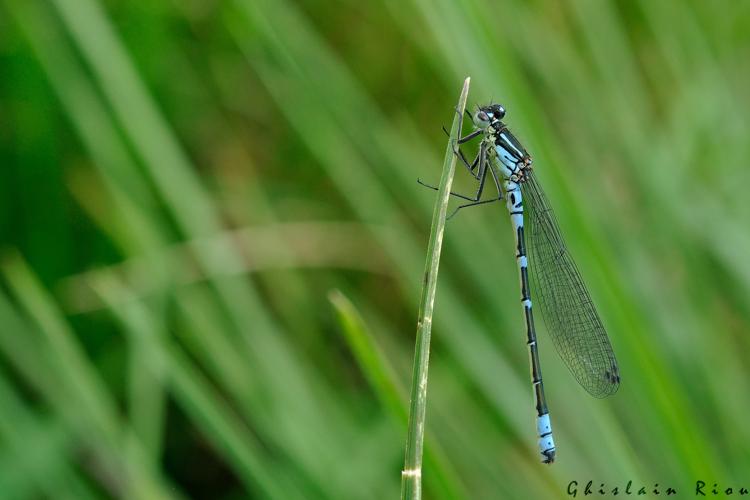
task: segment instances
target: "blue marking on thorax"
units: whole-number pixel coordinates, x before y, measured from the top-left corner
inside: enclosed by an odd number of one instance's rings
[[[514,141],[514,137],[510,136],[505,132],[500,133],[501,138],[508,147],[509,148],[505,148],[510,150],[513,156],[518,159],[522,159],[526,154],[519,145],[514,144],[518,141]]]
[[[496,156],[505,168],[503,170],[503,176],[507,179],[514,174],[517,174],[520,166],[528,156],[527,152],[511,132],[504,127],[496,132],[493,136]]]

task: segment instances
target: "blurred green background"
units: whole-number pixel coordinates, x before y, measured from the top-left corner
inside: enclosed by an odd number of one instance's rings
[[[570,481],[657,487],[691,497],[696,479],[726,487],[750,486],[748,359],[750,314],[750,204],[748,200],[750,140],[750,2],[417,0],[373,2],[268,0],[141,2],[89,0],[0,0],[0,487],[1,498],[386,499],[398,496],[416,316],[434,193],[418,186],[417,177],[437,183],[446,142],[440,126],[450,124],[463,77],[472,76],[470,106],[498,100],[508,109],[507,121],[526,145],[609,332],[620,363],[623,385],[614,397],[597,401],[580,389],[540,332],[542,360],[559,458],[550,468],[537,462],[531,388],[510,227],[504,207],[498,204],[464,211],[448,223],[436,304],[430,374],[425,489],[429,499],[561,498]],[[459,169],[454,189],[469,191],[469,178]]]

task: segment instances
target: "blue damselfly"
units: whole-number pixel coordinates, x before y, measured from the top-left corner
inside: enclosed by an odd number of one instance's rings
[[[454,151],[479,184],[474,197],[450,193],[469,202],[458,207],[455,213],[462,208],[505,199],[515,237],[517,264],[520,278],[521,298],[526,326],[532,381],[536,403],[539,450],[544,463],[554,462],[555,449],[541,371],[531,301],[532,289],[539,300],[545,323],[558,353],[581,386],[594,397],[604,397],[617,392],[620,380],[618,366],[609,340],[600,318],[575,264],[563,240],[553,212],[532,168],[532,159],[520,142],[502,121],[506,110],[500,104],[491,104],[479,108],[472,118],[476,130],[457,141],[463,144],[481,136],[478,153],[471,163],[459,148]],[[496,187],[498,196],[491,199],[481,200],[488,173]]]

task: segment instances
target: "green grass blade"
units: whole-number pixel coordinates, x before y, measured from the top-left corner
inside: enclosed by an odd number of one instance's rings
[[[61,402],[63,412],[75,412],[65,417],[86,422],[91,434],[98,437],[96,445],[105,466],[118,473],[113,488],[122,490],[124,494],[136,497],[152,497],[156,499],[180,498],[173,487],[166,482],[159,471],[144,459],[144,452],[139,443],[131,438],[132,432],[121,422],[116,405],[111,394],[90,362],[75,335],[51,296],[46,291],[23,259],[17,254],[7,254],[0,267],[9,286],[29,316],[38,327],[41,336],[40,345],[49,355],[57,384],[61,392],[67,391],[72,401]],[[121,453],[127,441],[131,452],[126,454]]]
[[[298,494],[290,493],[290,481],[281,481],[278,472],[272,473],[272,465],[264,461],[261,445],[242,423],[210,388],[210,384],[183,352],[168,341],[158,318],[142,303],[130,295],[112,275],[106,276],[100,273],[98,281],[91,285],[111,308],[113,314],[122,325],[134,344],[139,344],[151,354],[145,359],[149,370],[162,373],[169,383],[177,401],[204,431],[212,443],[229,462],[236,474],[246,485],[248,491],[260,490],[270,498],[301,498]]]
[[[351,301],[340,291],[336,290],[329,293],[329,299],[335,308],[342,331],[350,348],[381,403],[400,426],[408,424],[408,417],[405,392],[399,384],[395,370],[377,344],[359,312]],[[425,449],[425,464],[431,470],[430,483],[434,498],[451,499],[466,498],[466,493],[458,474],[450,463],[446,454],[435,438],[427,431],[426,440],[428,445]]]
[[[72,433],[57,419],[42,416],[25,403],[6,377],[4,373],[0,373],[0,405],[3,409],[3,418],[0,418],[0,438],[4,444],[0,461],[0,490],[4,496],[15,498],[32,498],[35,492],[43,491],[49,498],[92,500],[96,498],[88,485],[78,475],[73,464],[75,449]]]
[[[363,319],[350,300],[338,290],[329,293],[329,300],[334,307],[340,324],[348,345],[371,386],[376,392],[378,398],[385,408],[396,418],[400,421],[406,421],[408,416],[405,406],[403,402],[405,398],[402,388],[397,385],[395,372],[376,344],[370,332],[366,329]]]
[[[445,155],[440,183],[434,209],[429,240],[417,330],[409,415],[404,467],[402,474],[402,490],[401,497],[405,500],[420,499],[422,494],[421,480],[426,408],[426,396],[431,330],[439,264],[448,206],[456,161],[455,149],[457,145],[469,90],[470,78],[466,77],[458,102]]]

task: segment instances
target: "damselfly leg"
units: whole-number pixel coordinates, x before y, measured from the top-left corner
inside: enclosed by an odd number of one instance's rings
[[[453,192],[450,193],[451,195],[471,202],[457,207],[446,219],[450,219],[455,216],[460,209],[464,208],[498,201],[503,199],[502,190],[496,174],[489,164],[486,152],[486,143],[481,143],[479,152],[472,165],[479,165],[479,169],[476,175],[471,174],[479,181],[478,189],[473,197]],[[482,200],[480,199],[482,195],[487,177],[488,171],[492,178],[496,188],[498,195],[492,199]],[[418,183],[433,190],[438,190],[438,188],[427,184],[418,179]],[[458,152],[454,151],[457,156],[462,157],[458,148]],[[470,166],[467,161],[466,163],[468,169]]]
[[[461,137],[459,132],[459,138],[457,142],[459,144],[464,144],[469,141],[477,137],[482,134],[482,130],[478,129],[463,137]],[[442,129],[446,135],[451,136],[445,127],[446,126],[442,126]]]
[[[474,160],[470,163],[466,158],[462,151],[458,146],[454,150],[454,154],[456,154],[462,162],[472,176],[477,180],[479,180],[479,174],[474,172],[474,171],[479,163],[479,155],[476,156]],[[446,129],[443,126],[443,131],[448,135],[449,135]]]
[[[491,168],[487,154],[487,144],[482,142],[478,153],[474,160],[469,162],[462,151],[459,147],[454,148],[453,152],[461,161],[470,173],[479,183],[474,197],[450,191],[450,195],[471,202],[458,206],[446,219],[450,219],[455,216],[460,209],[473,206],[495,202],[503,199],[503,193],[500,182],[495,171]],[[480,199],[483,193],[488,171],[491,176],[498,194],[497,197],[485,200]],[[461,129],[459,127],[459,134],[458,144],[463,144],[481,135],[483,131],[480,129],[475,131],[464,137],[460,137],[461,133]],[[422,182],[421,179],[417,179],[418,183],[423,186],[437,191],[438,188]],[[466,115],[473,121],[473,117],[469,111],[465,110]],[[449,137],[450,135],[443,125],[442,129]],[[479,167],[477,173],[473,171]]]
[[[474,172],[478,164],[479,159],[479,155],[476,156],[473,162],[469,163],[462,151],[459,146],[459,148],[454,149],[454,153],[458,156],[474,178],[478,180],[480,178],[479,174]],[[459,138],[457,142],[459,145],[467,142],[481,134],[481,130],[478,130],[469,134],[465,137],[461,138],[461,129],[459,129]],[[473,117],[469,111],[465,110],[466,115],[473,121]],[[451,137],[444,125],[442,129],[447,136]]]

